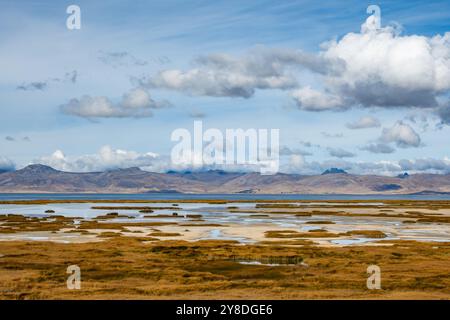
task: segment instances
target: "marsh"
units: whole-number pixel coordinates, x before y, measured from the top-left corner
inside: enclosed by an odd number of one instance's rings
[[[0,298],[9,299],[213,299],[217,297],[231,299],[290,299],[343,298],[357,299],[450,298],[450,201],[378,200],[244,200],[205,199],[123,200],[44,200],[0,201]],[[380,266],[383,276],[381,290],[368,290],[366,286],[366,267],[374,264]],[[82,290],[68,290],[65,285],[67,267],[74,264],[80,266],[82,277]]]

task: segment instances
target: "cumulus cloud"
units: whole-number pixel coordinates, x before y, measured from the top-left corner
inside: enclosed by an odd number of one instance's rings
[[[78,156],[66,156],[62,150],[56,150],[53,154],[36,159],[32,162],[50,166],[58,170],[70,172],[101,172],[109,170],[137,167],[150,172],[166,172],[170,170],[180,171],[189,170],[199,171],[206,170],[226,170],[232,172],[256,172],[260,170],[260,166],[256,164],[243,165],[233,164],[223,164],[199,165],[189,161],[184,163],[172,163],[170,156],[160,155],[152,152],[142,153],[127,150],[115,149],[109,146],[103,146],[97,153]]]
[[[220,97],[236,97],[251,98],[257,90],[276,89],[290,91],[290,95],[299,108],[308,111],[346,110],[352,107],[375,107],[390,108],[397,107],[429,109],[442,117],[444,124],[449,122],[450,105],[442,104],[442,99],[450,95],[450,31],[442,35],[427,36],[402,34],[400,28],[395,26],[373,27],[374,16],[370,16],[363,24],[359,32],[351,32],[338,39],[324,43],[318,53],[314,54],[287,48],[270,48],[259,46],[240,56],[219,53],[202,56],[194,60],[193,67],[186,69],[170,69],[138,79],[139,84],[148,88],[168,89],[193,95]],[[315,77],[316,88],[303,84],[311,74]],[[125,52],[116,56],[128,56]],[[376,122],[370,125],[378,126]]]
[[[14,162],[7,158],[2,156],[0,156],[0,173],[3,172],[13,171],[15,170],[15,166]]]
[[[389,26],[377,29],[368,27],[371,22],[370,16],[359,33],[348,33],[339,40],[331,41],[323,45],[324,49],[318,54],[324,59],[330,62],[338,60],[341,67],[339,73],[324,72],[323,83],[328,95],[340,97],[340,101],[365,107],[406,107],[433,108],[438,106],[438,98],[450,92],[450,32],[430,37],[415,35],[402,35],[397,28]],[[333,99],[326,109],[334,109],[339,110],[343,107]],[[317,109],[322,111],[325,107],[319,99]],[[315,110],[314,106],[309,106],[308,110]]]
[[[310,111],[341,110],[354,106],[390,108],[394,107],[425,108],[436,110],[446,124],[449,122],[450,106],[446,104],[442,105],[439,101],[450,94],[450,32],[429,37],[417,35],[402,35],[400,29],[390,26],[376,29],[369,26],[372,21],[371,17],[363,24],[359,33],[348,33],[340,39],[328,42],[322,45],[323,50],[316,55],[327,62],[319,75],[321,90],[309,87],[305,87],[292,91],[291,95],[299,108]]]
[[[399,27],[393,26],[373,28],[374,17],[370,16],[361,27],[360,32],[351,32],[338,39],[323,44],[317,55],[293,49],[270,48],[259,46],[240,56],[219,53],[202,56],[196,59],[192,67],[184,70],[178,69],[163,70],[156,74],[138,79],[140,85],[150,88],[168,89],[193,95],[220,97],[236,97],[251,98],[257,90],[273,89],[290,90],[290,96],[300,109],[311,111],[346,110],[352,107],[389,107],[430,108],[448,122],[449,105],[442,106],[440,100],[450,94],[450,31],[442,35],[427,36],[402,34]],[[316,76],[317,88],[306,85],[299,86],[305,79],[304,74]],[[362,125],[378,126],[377,122]]]
[[[360,148],[362,150],[377,154],[389,154],[395,152],[395,149],[387,144],[381,143],[373,143],[369,144]]]
[[[408,171],[422,172],[443,173],[450,173],[450,159],[446,158],[442,159],[424,158],[425,159],[407,160],[399,160],[399,164],[403,170]]]
[[[304,110],[311,111],[341,110],[344,110],[348,108],[344,101],[340,96],[315,90],[308,86],[292,91],[291,95],[294,100],[299,108]]]
[[[33,162],[47,165],[59,170],[71,172],[87,172],[102,171],[123,168],[137,167],[150,169],[152,171],[158,171],[158,169],[161,164],[160,156],[158,154],[150,152],[146,153],[140,153],[133,151],[118,149],[114,149],[109,146],[103,146],[97,153],[93,154],[71,157],[66,156],[63,151],[59,150],[55,151],[52,155],[43,157]]]
[[[327,150],[330,156],[340,158],[345,158],[354,157],[357,156],[353,153],[345,150],[341,148],[327,148]]]
[[[237,97],[248,98],[254,95],[256,89],[278,89],[285,90],[295,88],[298,84],[293,68],[304,67],[320,74],[324,72],[335,72],[341,67],[338,62],[331,63],[319,56],[292,49],[277,49],[258,46],[245,55],[237,57],[226,54],[212,54],[200,57],[194,61],[195,67],[187,70],[174,69],[161,71],[157,75],[146,78],[140,79],[141,84],[151,88],[161,88],[179,91],[194,95],[220,97]]]
[[[219,169],[236,172],[259,171],[259,167],[255,166],[221,165],[205,165],[201,167],[189,165],[175,165],[171,163],[169,157],[150,152],[144,153],[113,148],[104,145],[97,153],[78,156],[67,156],[60,150],[55,151],[52,155],[39,158],[32,162],[48,165],[59,170],[71,172],[96,172],[115,169],[137,167],[147,171],[156,172],[166,172],[170,170],[202,170]],[[371,174],[392,176],[407,171],[411,173],[432,173],[445,174],[450,173],[450,158],[436,159],[431,158],[410,160],[365,162],[361,161],[355,162],[341,159],[322,161],[308,161],[300,154],[290,154],[280,165],[280,172],[289,173],[312,174],[319,174],[330,168],[339,168],[353,174]],[[14,162],[0,156],[0,170],[6,171],[15,170]]]
[[[380,141],[386,143],[395,143],[397,147],[404,148],[415,147],[419,147],[421,143],[421,139],[419,135],[415,132],[413,128],[407,124],[405,124],[401,121],[397,121],[391,128],[384,128],[380,137]]]
[[[380,122],[377,118],[369,116],[366,116],[361,118],[354,122],[351,122],[346,125],[348,129],[357,129],[374,128],[382,126]]]
[[[15,141],[15,138],[11,136],[6,136],[5,139],[6,141],[10,141],[11,142]]]
[[[96,96],[94,97],[87,95],[80,98],[74,98],[60,107],[62,111],[67,114],[90,119],[97,118],[123,118],[127,117],[140,118],[153,116],[152,109],[158,109],[171,106],[169,102],[165,101],[158,102],[153,100],[148,92],[142,88],[136,88],[123,95],[122,100],[118,103],[113,103],[109,98],[102,96]]]
[[[289,173],[298,173],[304,171],[305,166],[306,162],[303,156],[299,154],[292,154],[291,156],[290,154],[288,165],[284,168],[284,172]]]

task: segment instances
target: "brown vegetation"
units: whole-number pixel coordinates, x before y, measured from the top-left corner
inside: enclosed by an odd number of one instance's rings
[[[118,237],[105,233],[105,241],[97,243],[73,244],[61,244],[46,242],[0,242],[0,298],[7,299],[225,299],[281,299],[348,298],[352,299],[367,298],[371,299],[396,298],[450,298],[450,278],[448,270],[450,259],[450,243],[437,244],[400,241],[392,242],[392,246],[352,247],[327,248],[311,246],[307,242],[300,246],[254,245],[239,245],[231,241],[200,241],[192,243],[183,241],[150,241],[146,238]],[[382,270],[382,290],[367,290],[366,285],[367,276],[366,267],[376,263]],[[81,267],[81,290],[70,290],[66,289],[67,267],[73,263]],[[241,265],[235,257],[244,257],[248,260],[267,261],[296,259],[303,261],[302,265],[269,266],[259,265]]]

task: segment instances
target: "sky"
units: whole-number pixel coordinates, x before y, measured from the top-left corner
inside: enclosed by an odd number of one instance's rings
[[[138,166],[145,170],[163,172],[175,168],[169,158],[175,143],[171,139],[172,132],[180,127],[193,131],[194,121],[202,121],[204,128],[280,129],[281,172],[317,175],[329,167],[338,167],[355,174],[450,173],[450,2],[446,1],[288,1],[186,1],[176,0],[154,1],[0,1],[0,170],[15,170],[33,163],[47,164],[57,169],[76,172],[97,171]],[[70,15],[65,11],[70,4],[80,7],[80,29],[68,29],[66,23]],[[371,5],[378,5],[381,15],[366,9]],[[233,165],[222,169],[241,170]]]

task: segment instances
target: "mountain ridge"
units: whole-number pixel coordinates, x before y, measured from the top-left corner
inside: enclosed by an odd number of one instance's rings
[[[46,165],[34,164],[18,170],[0,173],[0,193],[125,193],[157,193],[166,192],[189,193],[248,193],[271,194],[405,194],[436,193],[450,193],[450,175],[430,174],[411,174],[392,177],[373,175],[359,175],[351,174],[337,168],[327,169],[327,174],[309,175],[279,173],[274,175],[264,175],[254,172],[228,172],[220,170],[194,171],[158,173],[145,171],[136,167],[121,169],[114,169],[101,172],[85,172],[81,173],[60,171]]]

